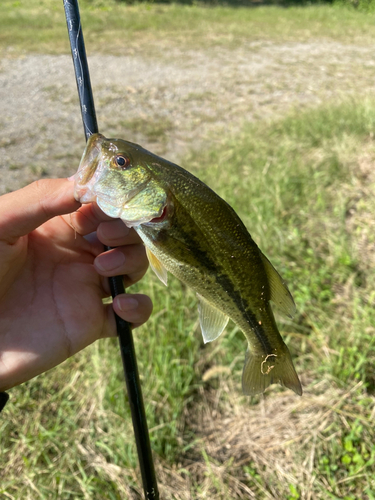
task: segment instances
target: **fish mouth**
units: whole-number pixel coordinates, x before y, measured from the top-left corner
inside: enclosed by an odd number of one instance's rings
[[[103,142],[105,141],[105,137],[102,135],[97,133],[90,136],[88,140],[80,162],[78,170],[74,177],[75,186],[74,187],[74,196],[76,200],[82,203],[88,203],[94,201],[96,197],[92,190],[97,180],[99,172],[98,171],[98,166]]]

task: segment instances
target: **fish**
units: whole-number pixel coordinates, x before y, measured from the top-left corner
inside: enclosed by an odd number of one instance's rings
[[[77,172],[74,177],[74,195],[77,201],[84,203],[96,202],[103,212],[111,217],[120,219],[129,227],[135,230],[143,241],[151,268],[166,286],[169,272],[197,293],[200,326],[205,343],[213,341],[222,334],[230,318],[242,330],[247,341],[247,347],[242,377],[243,394],[251,396],[262,393],[273,383],[278,383],[302,396],[302,387],[294,366],[290,353],[279,332],[270,302],[275,303],[283,313],[292,318],[295,311],[295,303],[285,282],[254,241],[243,223],[232,207],[205,184],[187,170],[152,153],[138,145],[121,139],[109,139],[100,134],[93,134],[89,138]]]

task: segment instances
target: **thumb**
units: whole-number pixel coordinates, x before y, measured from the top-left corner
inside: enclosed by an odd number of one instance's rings
[[[29,233],[53,217],[73,212],[80,207],[80,203],[74,199],[74,189],[73,182],[66,179],[43,179],[35,182],[17,191],[0,196],[0,241],[4,241],[10,244],[16,243],[17,239]]]

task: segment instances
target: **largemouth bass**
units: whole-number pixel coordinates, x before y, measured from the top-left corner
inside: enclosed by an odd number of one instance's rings
[[[242,379],[243,392],[248,395],[262,393],[271,383],[279,383],[302,395],[302,389],[289,352],[279,333],[270,304],[273,300],[286,315],[292,316],[295,310],[294,301],[285,283],[269,261],[262,253],[233,209],[206,185],[184,169],[153,154],[138,145],[120,139],[108,139],[99,134],[94,134],[89,139],[78,170],[75,176],[75,198],[82,203],[96,202],[103,211],[112,218],[121,218],[128,227],[134,227],[144,243],[151,267],[163,283],[167,285],[167,271],[171,273],[195,291],[199,300],[199,317],[204,342],[213,341],[222,333],[230,317],[243,332],[248,343]]]

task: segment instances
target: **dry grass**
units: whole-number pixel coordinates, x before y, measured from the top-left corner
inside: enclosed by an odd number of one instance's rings
[[[188,432],[195,436],[194,445],[180,455],[179,462],[172,466],[158,459],[156,466],[161,498],[168,500],[217,499],[269,499],[292,498],[290,485],[295,487],[301,500],[337,498],[324,474],[319,474],[318,465],[333,440],[342,440],[343,434],[339,428],[350,429],[353,419],[371,428],[371,415],[359,415],[356,399],[363,389],[363,383],[359,382],[345,391],[326,381],[314,382],[301,399],[287,393],[268,394],[255,405],[250,405],[237,395],[232,383],[221,380],[218,390],[201,390],[199,400],[184,415]],[[115,481],[124,498],[138,500],[143,497],[138,488],[129,488],[129,484],[136,483],[139,471],[119,467],[109,463],[92,449],[81,448],[82,452],[91,468],[101,473],[110,481]],[[369,477],[369,487],[375,487],[374,479]],[[342,481],[342,494],[345,494],[345,477]],[[336,496],[340,491],[340,485],[337,485]],[[375,408],[375,398],[370,405]]]
[[[350,401],[353,394],[360,390],[362,382],[354,385],[347,391],[339,390],[326,381],[316,382],[306,391],[301,399],[287,393],[272,394],[262,398],[258,405],[250,406],[232,396],[235,392],[226,384],[222,384],[220,392],[204,393],[204,402],[198,411],[195,407],[191,424],[196,435],[202,440],[194,449],[196,460],[186,467],[200,486],[201,492],[197,498],[224,498],[223,493],[227,491],[231,498],[265,498],[269,499],[286,498],[290,492],[289,485],[294,485],[299,492],[301,499],[326,498],[330,487],[317,472],[316,465],[328,441],[339,437],[337,431],[329,432],[332,428],[337,429],[347,418],[352,419],[356,417],[356,405]],[[226,392],[228,399],[223,409],[219,397],[223,396],[222,392]],[[243,472],[246,465],[251,472]]]

